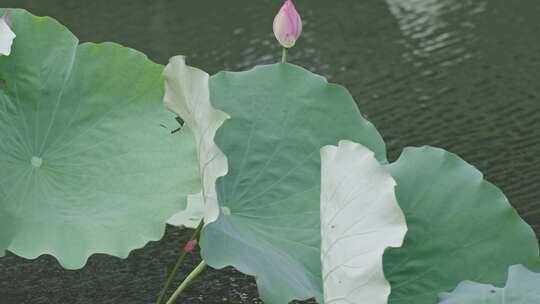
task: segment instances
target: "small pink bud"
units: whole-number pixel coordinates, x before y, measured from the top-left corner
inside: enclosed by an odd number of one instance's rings
[[[302,32],[302,20],[293,3],[292,0],[286,0],[274,20],[273,27],[274,33],[276,38],[283,47],[288,48],[293,47],[300,36]]]
[[[190,253],[195,249],[198,243],[198,241],[196,240],[191,240],[187,242],[184,248],[184,251]]]

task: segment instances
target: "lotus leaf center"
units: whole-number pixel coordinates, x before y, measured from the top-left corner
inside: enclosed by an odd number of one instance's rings
[[[223,214],[228,216],[231,215],[231,211],[229,207],[222,207],[222,210]]]
[[[43,162],[42,158],[34,156],[34,157],[31,158],[31,163],[34,168],[40,168],[42,166]]]

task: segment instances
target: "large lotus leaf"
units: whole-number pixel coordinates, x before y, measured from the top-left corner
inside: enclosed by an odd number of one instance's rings
[[[510,266],[508,279],[505,288],[500,288],[490,285],[477,283],[469,281],[461,282],[455,290],[450,293],[440,295],[440,304],[536,304],[540,303],[540,273],[535,273],[520,265]]]
[[[199,170],[203,184],[202,194],[204,206],[199,206],[204,214],[204,223],[208,224],[216,220],[219,215],[218,199],[215,186],[217,178],[226,174],[228,167],[227,158],[214,142],[214,138],[217,131],[229,116],[225,113],[214,108],[210,102],[209,81],[209,75],[202,70],[186,65],[184,56],[174,56],[170,61],[164,71],[166,89],[164,99],[165,106],[181,117],[193,131],[196,143],[199,163]],[[189,219],[197,216],[190,212],[198,212],[192,208],[183,212],[176,217],[176,225],[190,225]],[[188,220],[183,223],[177,220]],[[197,208],[196,204],[189,207]]]
[[[450,291],[462,280],[470,280],[499,285],[504,283],[508,267],[517,264],[533,265],[539,263],[539,249],[534,232],[519,216],[499,189],[483,179],[483,175],[476,169],[454,154],[435,148],[426,147],[422,148],[407,148],[396,162],[387,166],[397,183],[396,194],[401,207],[405,213],[409,230],[402,248],[389,250],[384,258],[385,274],[391,283],[392,291],[389,303],[418,304],[436,304],[438,293]]]
[[[42,254],[52,254],[67,268],[81,268],[92,253],[104,253],[126,258],[131,249],[142,247],[150,240],[159,240],[163,235],[167,219],[184,206],[187,194],[200,191],[195,147],[192,135],[188,128],[174,135],[159,124],[170,124],[173,128],[174,116],[162,107],[163,92],[162,67],[150,61],[141,53],[115,44],[78,44],[77,38],[54,19],[33,16],[22,10],[13,10],[13,29],[17,35],[11,56],[0,58],[0,173],[0,240],[10,251],[27,258],[34,258]]]
[[[322,240],[321,253],[324,290],[324,303],[347,304],[386,304],[390,293],[390,285],[383,274],[383,255],[386,248],[401,246],[407,230],[404,215],[399,206],[394,191],[395,181],[385,169],[375,158],[373,152],[361,145],[347,141],[340,141],[338,146],[327,146],[321,149],[321,224]]]
[[[322,289],[320,253],[320,148],[326,145],[336,144],[341,138],[359,142],[375,152],[380,161],[385,159],[385,148],[381,137],[372,124],[362,118],[352,97],[343,87],[327,83],[325,79],[299,67],[289,64],[276,64],[238,73],[221,72],[210,79],[210,95],[213,105],[231,116],[217,132],[215,141],[227,157],[230,171],[216,183],[221,213],[217,221],[206,226],[202,234],[202,255],[211,267],[220,268],[231,265],[245,273],[256,276],[260,295],[265,303],[283,304],[291,300],[315,297],[322,301]]]

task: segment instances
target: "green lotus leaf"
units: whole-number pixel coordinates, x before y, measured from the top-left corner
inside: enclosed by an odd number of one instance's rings
[[[35,258],[42,254],[54,255],[65,268],[74,269],[82,267],[91,254],[103,253],[125,258],[132,249],[144,246],[148,241],[161,239],[167,219],[184,207],[187,194],[200,191],[195,145],[192,134],[187,128],[173,135],[159,124],[169,124],[173,129],[174,117],[162,107],[163,92],[162,66],[149,61],[142,53],[111,43],[98,44],[86,43],[79,45],[76,37],[58,22],[50,18],[36,17],[23,10],[12,10],[14,31],[17,35],[10,57],[0,57],[0,173],[0,244],[12,252],[26,258]]]
[[[389,303],[393,304],[400,303],[430,304],[437,303],[438,293],[450,291],[462,280],[471,280],[498,285],[503,285],[508,267],[515,264],[534,265],[539,263],[539,248],[534,232],[518,215],[502,192],[494,185],[484,180],[481,173],[456,155],[437,148],[426,147],[422,148],[407,148],[396,162],[387,166],[397,183],[396,194],[401,207],[404,211],[409,229],[403,247],[389,250],[384,257],[385,274],[393,287]]]
[[[346,304],[355,303],[386,304],[390,293],[390,285],[383,274],[383,253],[389,247],[401,247],[407,228],[404,215],[399,206],[395,194],[395,181],[380,163],[375,158],[373,152],[361,145],[348,141],[340,141],[338,146],[326,146],[321,149],[321,248],[322,274],[324,289],[324,303]]]
[[[264,302],[270,304],[282,304],[294,299],[316,298],[322,301],[322,289],[320,247],[320,148],[345,138],[363,144],[375,153],[380,162],[385,160],[385,147],[381,137],[372,124],[362,118],[352,97],[343,87],[327,83],[325,79],[297,66],[289,64],[277,64],[255,68],[244,73],[222,72],[210,78],[210,99],[214,107],[230,115],[216,134],[215,142],[227,157],[229,168],[228,174],[218,179],[216,186],[221,214],[216,221],[206,226],[202,233],[201,245],[203,258],[211,267],[220,268],[231,265],[245,273],[256,276],[259,293]]]
[[[490,285],[477,283],[469,281],[461,282],[455,290],[450,293],[440,295],[440,304],[529,304],[540,303],[540,273],[535,273],[520,265],[510,266],[507,282],[505,288],[500,288]]]

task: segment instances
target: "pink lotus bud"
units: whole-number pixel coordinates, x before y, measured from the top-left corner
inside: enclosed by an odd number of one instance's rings
[[[16,36],[10,28],[11,24],[11,15],[8,10],[0,20],[0,55],[10,56],[11,49],[13,41]]]
[[[184,248],[184,252],[185,251],[189,253],[190,253],[194,250],[198,243],[198,241],[196,240],[191,240],[187,242]]]
[[[292,0],[286,0],[274,20],[273,27],[274,32],[275,36],[281,45],[286,48],[290,48],[293,47],[300,36],[302,32],[302,20],[293,3]]]

